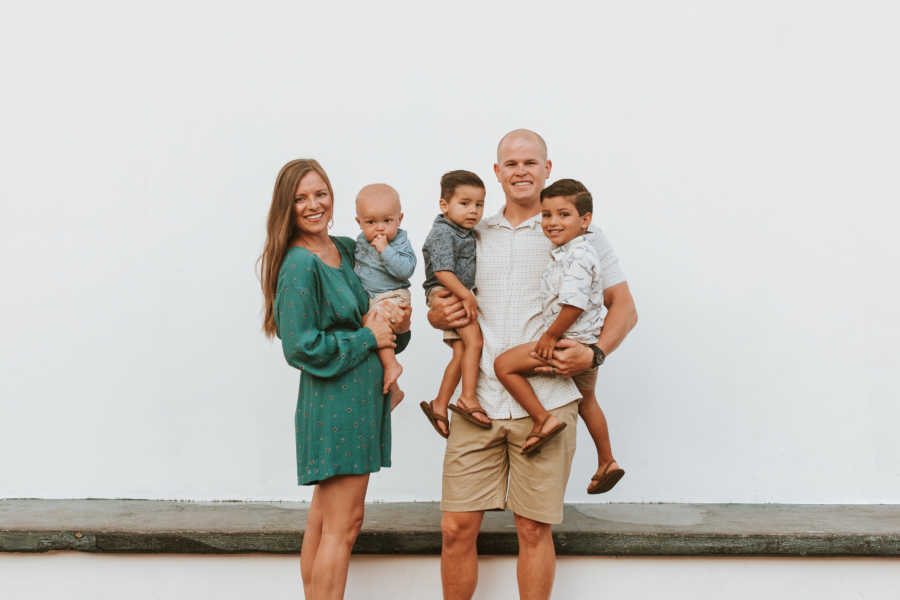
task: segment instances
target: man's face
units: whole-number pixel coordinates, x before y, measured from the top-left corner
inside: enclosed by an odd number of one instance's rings
[[[498,154],[498,161],[494,166],[494,171],[508,201],[524,205],[539,201],[540,194],[550,173],[552,164],[546,157],[543,148],[537,140],[530,136],[523,135],[509,138],[501,144]]]

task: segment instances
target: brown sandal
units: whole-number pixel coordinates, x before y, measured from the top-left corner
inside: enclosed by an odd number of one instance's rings
[[[463,419],[483,429],[489,429],[493,426],[491,422],[486,423],[472,416],[477,413],[480,413],[489,418],[486,412],[481,407],[469,408],[460,404],[458,399],[456,404],[449,404],[448,408],[459,415]]]
[[[538,452],[541,447],[563,430],[565,429],[566,424],[561,422],[547,433],[542,433],[543,426],[551,415],[548,414],[537,426],[536,429],[529,433],[525,440],[526,444],[530,438],[538,438],[538,441],[529,446],[523,446],[521,453],[524,455],[529,456]]]
[[[624,475],[625,471],[620,468],[616,468],[610,471],[610,468],[615,461],[610,461],[601,472],[599,468],[592,478],[587,490],[587,494],[595,494],[604,493],[612,489]]]
[[[433,427],[438,434],[445,439],[449,437],[449,420],[445,417],[435,412],[433,408],[433,401],[429,402],[422,401],[419,405]],[[447,431],[446,433],[440,429],[438,422],[442,422],[446,425]]]

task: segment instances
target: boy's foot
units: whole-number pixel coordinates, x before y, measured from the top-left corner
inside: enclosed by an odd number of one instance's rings
[[[395,382],[390,388],[390,410],[393,411],[396,406],[405,398],[405,394]]]
[[[384,365],[383,386],[383,394],[387,394],[393,384],[395,385],[403,371],[403,367],[396,360],[392,364]]]
[[[566,424],[561,422],[553,415],[548,413],[544,420],[540,422],[535,421],[535,425],[533,429],[526,438],[526,442],[522,447],[521,453],[525,455],[530,455],[536,453],[538,449],[559,433],[566,427]]]
[[[465,400],[461,395],[457,400],[456,404],[449,404],[448,408],[456,413],[465,420],[481,428],[488,429],[492,428],[492,421],[476,401]],[[472,406],[468,405],[471,402]]]
[[[624,475],[625,471],[619,467],[615,460],[599,467],[597,471],[591,479],[590,483],[587,489],[587,493],[592,494],[604,493],[612,489]]]
[[[444,414],[438,413],[434,408],[434,401],[428,402],[422,401],[419,405],[432,425],[439,435],[445,439],[449,437],[449,421],[445,410]]]

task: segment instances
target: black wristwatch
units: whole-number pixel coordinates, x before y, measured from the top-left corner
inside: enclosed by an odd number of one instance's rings
[[[592,344],[590,347],[593,353],[592,368],[596,368],[604,363],[606,356],[604,352],[597,346]]]

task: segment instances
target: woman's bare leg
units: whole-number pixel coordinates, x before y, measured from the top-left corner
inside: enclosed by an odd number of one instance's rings
[[[530,356],[535,346],[534,342],[514,347],[500,355],[495,361],[494,366],[496,375],[507,390],[531,417],[535,424],[535,431],[538,431],[538,424],[543,423],[540,432],[548,432],[559,424],[558,419],[547,411],[541,404],[525,376],[533,372],[536,367],[546,364]],[[526,448],[538,441],[533,438],[522,447]]]
[[[312,568],[310,583],[310,590],[306,596],[311,600],[341,600],[343,597],[352,548],[362,524],[364,513],[364,503],[369,475],[338,475],[320,483],[317,489],[322,517],[322,531]]]
[[[301,576],[303,584],[304,595],[307,600],[311,599],[311,586],[313,565],[322,535],[322,512],[319,497],[319,489],[316,485],[309,510],[301,548]]]

